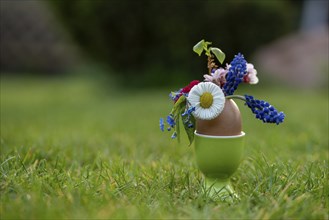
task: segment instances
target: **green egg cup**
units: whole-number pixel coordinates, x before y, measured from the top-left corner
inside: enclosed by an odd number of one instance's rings
[[[238,168],[243,157],[245,133],[242,131],[240,135],[232,136],[214,136],[199,134],[195,131],[195,142],[194,146],[196,162],[199,169],[205,176],[205,183],[207,191],[212,199],[216,200],[232,202],[240,199],[239,197],[231,185],[230,178]]]

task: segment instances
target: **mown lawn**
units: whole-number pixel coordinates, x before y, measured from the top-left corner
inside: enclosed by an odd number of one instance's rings
[[[158,123],[160,117],[165,117],[171,107],[168,97],[168,90],[119,90],[111,85],[104,89],[99,84],[92,81],[75,79],[31,80],[5,79],[1,78],[1,148],[0,165],[1,219],[100,219],[104,218],[163,219],[204,219],[208,218],[225,219],[328,219],[329,198],[328,163],[328,99],[327,90],[307,91],[284,88],[244,87],[237,92],[242,94],[246,92],[260,99],[265,99],[286,113],[286,121],[281,125],[268,125],[254,119],[250,111],[238,101],[244,120],[244,130],[247,134],[245,158],[232,180],[234,187],[241,197],[241,201],[233,204],[212,201],[203,188],[203,176],[198,170],[193,158],[193,147],[188,147],[186,137],[180,144],[170,138],[170,132],[163,133],[159,130]]]

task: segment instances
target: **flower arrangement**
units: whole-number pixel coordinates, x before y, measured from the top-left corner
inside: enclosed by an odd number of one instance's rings
[[[272,105],[265,101],[256,99],[252,96],[248,95],[238,95],[234,94],[240,83],[257,84],[258,82],[257,71],[252,64],[247,62],[242,54],[237,54],[229,65],[228,63],[225,68],[219,67],[215,61],[216,58],[222,65],[225,59],[225,54],[218,48],[209,46],[213,43],[202,40],[193,47],[193,51],[200,56],[204,52],[208,59],[208,73],[204,75],[204,82],[194,80],[185,87],[169,94],[174,104],[172,109],[166,119],[167,127],[167,131],[173,131],[172,138],[180,138],[180,123],[183,123],[184,128],[191,144],[194,138],[194,132],[196,125],[196,120],[213,120],[221,114],[224,108],[227,99],[238,99],[244,101],[246,106],[250,108],[255,117],[265,123],[274,123],[279,124],[284,122],[285,114],[276,110]],[[165,128],[164,119],[160,117],[160,128],[163,132]]]

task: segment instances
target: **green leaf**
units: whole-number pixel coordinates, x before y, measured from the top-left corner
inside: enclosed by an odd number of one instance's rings
[[[187,115],[183,116],[181,115],[185,112],[186,108],[186,98],[183,94],[176,102],[173,107],[171,114],[173,114],[174,119],[176,124],[175,129],[175,130],[177,134],[177,139],[179,143],[180,141],[180,124],[181,124],[180,120],[182,120],[182,122],[186,120],[188,116]],[[189,128],[188,126],[188,122],[187,124],[183,123],[185,131],[188,137],[189,141],[189,146],[193,143],[194,137],[194,133],[195,127]],[[194,117],[190,117],[190,122],[194,124],[192,125],[195,125],[195,121]]]
[[[209,57],[210,56],[211,56],[210,50],[209,50],[208,46],[212,44],[213,43],[209,42],[205,41],[203,46],[205,53],[205,55]]]
[[[172,112],[172,114],[174,114],[175,116],[175,112],[179,111],[182,107],[183,108],[185,109],[186,105],[186,98],[183,94],[176,102],[174,105]]]
[[[210,50],[216,57],[218,61],[222,64],[223,63],[225,59],[225,55],[219,48],[211,47]]]
[[[177,134],[177,139],[179,143],[180,141],[180,122],[181,114],[185,111],[186,105],[186,98],[183,94],[176,102],[174,105],[173,110],[172,108],[171,115],[172,113],[176,124],[175,129],[175,130]]]
[[[205,42],[206,41],[202,40],[200,41],[193,47],[193,51],[195,52],[200,56],[202,53],[204,49],[205,43]]]
[[[174,120],[175,120],[176,124],[175,129],[175,131],[177,135],[177,140],[180,144],[180,122],[181,114],[177,114]]]
[[[194,126],[194,127],[190,128],[188,127],[188,123],[184,124],[186,123],[183,123],[184,125],[185,130],[189,140],[189,146],[193,143],[194,137],[195,126],[195,121],[194,117],[190,117],[190,121]],[[182,116],[182,120],[184,121],[188,116]]]

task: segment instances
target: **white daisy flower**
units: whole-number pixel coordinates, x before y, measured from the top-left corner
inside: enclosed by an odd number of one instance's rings
[[[210,120],[216,118],[222,111],[224,107],[225,103],[225,97],[223,92],[221,88],[217,85],[211,82],[201,82],[192,88],[187,98],[188,102],[191,106],[195,107],[195,111],[192,114],[197,118],[205,120]]]

